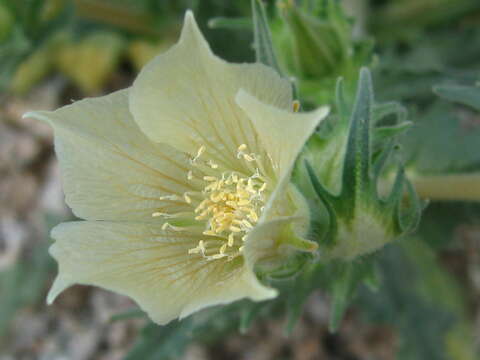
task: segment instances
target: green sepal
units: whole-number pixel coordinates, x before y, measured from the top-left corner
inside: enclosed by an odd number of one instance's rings
[[[382,150],[378,152],[378,153],[373,161],[373,174],[372,172],[373,179],[378,181],[383,170],[387,162],[393,151],[399,148],[398,146],[394,145],[394,141],[390,139],[386,144]],[[374,181],[374,182],[376,186],[376,181]]]
[[[318,217],[327,220],[312,220],[312,228],[321,229],[315,232],[322,258],[351,260],[382,248],[386,244],[413,230],[418,223],[422,207],[416,194],[408,184],[403,166],[399,164],[396,177],[390,190],[385,189],[385,179],[392,171],[391,158],[394,151],[398,153],[400,149],[394,139],[409,123],[405,121],[406,116],[403,107],[395,103],[375,104],[372,81],[369,70],[365,68],[360,71],[357,94],[351,112],[343,94],[342,80],[337,81],[336,111],[307,145],[294,173],[294,179],[306,193],[319,199],[323,210],[312,211]],[[308,179],[311,188],[306,187],[304,178]],[[385,136],[377,136],[379,127]],[[310,201],[313,210],[316,201]]]
[[[323,187],[316,175],[313,169],[308,161],[305,161],[305,166],[312,185],[318,196],[322,200],[325,207],[328,213],[329,222],[328,229],[323,236],[318,242],[322,245],[328,246],[334,244],[334,240],[337,233],[337,215],[333,203],[335,203],[338,198],[329,193],[328,190]]]
[[[273,267],[263,266],[265,267],[258,266],[255,270],[256,275],[260,279],[268,281],[280,281],[288,279],[291,279],[301,272],[306,265],[313,257],[312,253],[308,253],[296,251],[292,254],[284,259],[279,265],[277,264]]]
[[[257,62],[264,64],[273,68],[280,74],[283,74],[279,66],[273,45],[272,39],[265,8],[261,0],[252,0],[251,2],[253,19],[254,39],[254,47]]]
[[[360,77],[357,94],[350,122],[350,127],[347,144],[346,152],[343,165],[342,182],[342,199],[345,199],[349,204],[344,208],[354,210],[357,202],[368,189],[370,180],[370,151],[370,127],[371,111],[373,103],[373,90],[371,76],[368,70],[363,68],[360,73]],[[345,216],[354,217],[353,212]]]
[[[410,203],[410,210],[404,214],[399,214],[400,218],[401,230],[403,234],[410,234],[414,232],[417,228],[420,222],[421,217],[423,210],[428,206],[428,201],[422,201],[419,197],[414,187],[410,181],[406,177],[405,183],[408,196],[407,198]]]
[[[374,131],[374,139],[377,141],[383,141],[383,140],[391,138],[400,134],[411,128],[413,124],[412,122],[406,121],[392,126],[388,126],[376,127]]]

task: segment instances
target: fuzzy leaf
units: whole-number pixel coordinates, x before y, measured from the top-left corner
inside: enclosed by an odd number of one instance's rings
[[[480,87],[469,86],[451,85],[438,85],[434,87],[434,92],[439,96],[447,100],[465,105],[471,107],[476,110],[480,112]]]
[[[254,29],[254,46],[256,57],[256,61],[262,63],[275,69],[280,75],[282,73],[278,63],[273,45],[267,17],[264,5],[263,6],[262,0],[252,0],[253,23]]]

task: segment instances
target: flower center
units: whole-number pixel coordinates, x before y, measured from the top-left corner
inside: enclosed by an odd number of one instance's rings
[[[192,170],[188,170],[187,177],[188,181],[196,181],[200,180],[203,184],[203,189],[198,192],[188,192],[183,195],[183,200],[194,207],[194,220],[205,224],[204,239],[199,240],[198,245],[188,250],[188,254],[200,254],[209,261],[226,257],[230,260],[240,255],[244,248],[243,244],[249,232],[258,221],[266,201],[267,180],[260,173],[258,167],[253,166],[256,162],[260,167],[258,155],[251,153],[246,153],[247,145],[241,144],[237,152],[237,158],[244,160],[247,164],[247,168],[251,169],[252,175],[248,176],[235,171],[220,171],[219,167],[214,161],[201,158],[206,149],[203,145],[191,160]],[[181,229],[165,222],[164,229],[180,230]],[[174,217],[166,214],[160,214],[169,217]],[[168,200],[172,196],[164,196]]]

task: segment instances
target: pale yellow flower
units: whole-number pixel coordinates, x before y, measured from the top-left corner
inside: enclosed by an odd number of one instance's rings
[[[242,298],[262,300],[274,297],[277,291],[260,283],[252,269],[259,260],[266,261],[293,247],[313,250],[316,244],[301,239],[308,219],[305,201],[288,182],[294,161],[305,142],[328,111],[326,107],[310,113],[293,112],[290,83],[262,64],[230,64],[216,57],[202,36],[191,13],[187,13],[180,40],[170,50],[156,58],[143,69],[131,88],[98,98],[82,100],[53,112],[35,112],[25,115],[48,121],[55,129],[55,146],[62,170],[66,201],[77,216],[86,220],[61,224],[52,231],[55,241],[50,252],[59,263],[59,274],[48,296],[50,304],[61,291],[74,284],[96,285],[131,296],[158,323],[163,324],[208,306],[230,302]]]

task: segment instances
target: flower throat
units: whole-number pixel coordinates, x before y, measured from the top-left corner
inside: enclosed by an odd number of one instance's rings
[[[187,192],[183,194],[183,200],[194,207],[194,220],[206,225],[203,234],[207,238],[199,240],[197,246],[188,250],[189,254],[200,254],[208,260],[214,260],[226,257],[230,260],[242,254],[244,248],[243,244],[249,232],[257,222],[264,208],[266,197],[267,183],[265,179],[260,173],[258,167],[251,167],[256,162],[260,166],[258,156],[252,153],[246,153],[247,146],[243,144],[237,148],[237,158],[242,159],[247,163],[247,167],[252,169],[252,176],[246,176],[234,171],[228,171],[220,172],[216,163],[211,160],[203,161],[202,156],[206,149],[202,145],[195,156],[189,160],[196,171],[189,170],[186,177],[190,182],[199,179],[203,184],[203,189],[198,192]],[[180,230],[181,228],[165,223],[162,229]],[[168,199],[173,200],[172,196],[163,196],[162,200]],[[171,217],[166,214],[154,213],[153,216],[165,215]]]

